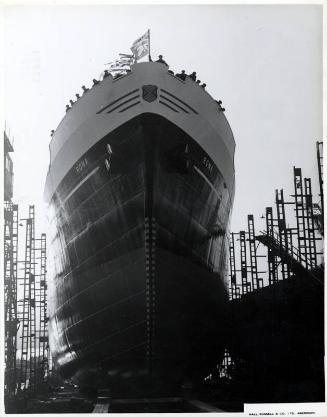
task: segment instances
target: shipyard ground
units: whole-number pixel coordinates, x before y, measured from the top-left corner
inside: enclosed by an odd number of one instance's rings
[[[230,302],[230,331],[228,348],[232,359],[226,369],[229,377],[223,377],[216,371],[209,380],[198,385],[196,389],[188,387],[175,396],[150,398],[132,398],[125,391],[124,395],[112,394],[109,389],[96,392],[84,390],[75,385],[58,381],[50,387],[45,385],[43,392],[26,399],[16,399],[6,404],[6,413],[80,413],[101,412],[105,413],[186,412],[243,412],[244,403],[305,402],[323,402],[325,398],[324,353],[324,270],[316,270],[315,279],[309,276],[298,276],[255,291]]]
[[[44,395],[34,399],[15,401],[11,406],[6,408],[7,413],[41,414],[46,413],[151,413],[160,412],[168,413],[229,412],[243,412],[243,404],[240,398],[231,398],[229,394],[224,390],[215,390],[210,393],[208,389],[205,395],[195,395],[191,392],[185,392],[182,397],[145,398],[113,398],[109,390],[100,390],[96,398],[88,398],[81,394],[78,389],[67,385],[57,391]]]
[[[41,414],[46,413],[178,413],[229,412],[244,412],[244,403],[274,402],[272,395],[267,399],[266,385],[260,388],[258,382],[242,379],[232,381],[223,379],[203,386],[202,390],[196,393],[186,390],[180,397],[144,398],[112,397],[110,390],[100,390],[96,397],[91,398],[80,393],[79,388],[71,385],[65,385],[54,391],[41,395],[34,399],[23,400],[19,401],[16,399],[14,404],[6,408],[7,413]],[[274,397],[283,398],[289,391],[300,392],[303,398],[313,395],[317,397],[319,393],[312,389],[312,384],[308,381],[302,380],[291,386],[281,382],[277,384],[273,392]],[[270,383],[271,375],[267,376],[267,384]],[[306,402],[300,397],[297,402]]]

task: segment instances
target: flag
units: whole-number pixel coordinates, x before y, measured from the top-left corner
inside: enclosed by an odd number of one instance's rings
[[[126,66],[128,70],[133,62],[133,60],[132,58],[122,57],[121,58],[115,61],[107,63],[108,68],[109,72],[114,71],[121,70],[125,70],[126,68]]]
[[[110,62],[109,62],[104,65],[108,65],[109,67],[113,67],[118,66],[122,64],[132,64],[133,62],[133,56],[127,57],[127,56],[125,57],[120,57],[120,58]]]
[[[135,60],[137,60],[145,56],[150,53],[150,36],[149,29],[148,31],[134,42],[131,48],[130,48],[133,53]]]
[[[133,62],[133,58],[121,57],[118,61],[121,66],[130,66]]]

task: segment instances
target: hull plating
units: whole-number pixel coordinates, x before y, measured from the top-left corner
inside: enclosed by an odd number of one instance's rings
[[[194,140],[174,124],[155,114],[143,114],[129,121],[105,137],[85,153],[60,183],[51,201],[50,223],[53,252],[53,278],[50,282],[50,342],[55,362],[64,375],[99,379],[150,381],[162,386],[180,384],[184,379],[204,377],[218,361],[225,346],[225,314],[227,298],[226,281],[226,260],[228,237],[228,223],[234,192],[227,189],[226,182],[212,160]]]

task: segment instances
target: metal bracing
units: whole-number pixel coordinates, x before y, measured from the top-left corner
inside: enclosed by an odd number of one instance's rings
[[[294,167],[294,186],[295,208],[297,227],[298,248],[299,252],[300,260],[308,270],[310,266],[309,264],[308,253],[307,233],[306,226],[306,210],[304,198],[303,188],[302,173],[301,168]]]
[[[256,245],[255,234],[254,220],[253,215],[248,215],[248,232],[249,236],[248,240],[249,242],[250,256],[250,267],[252,282],[252,289],[255,290],[259,288],[260,286],[258,274],[257,261]]]
[[[273,250],[269,245],[268,247],[268,258],[269,280],[269,285],[273,284],[278,281],[278,264],[277,259]],[[273,212],[272,207],[266,207],[266,232],[268,239],[274,239],[274,233]]]

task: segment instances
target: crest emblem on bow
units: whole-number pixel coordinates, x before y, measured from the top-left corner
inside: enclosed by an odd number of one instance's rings
[[[142,96],[144,100],[148,102],[152,102],[157,99],[157,86],[151,85],[146,85],[142,87]]]

